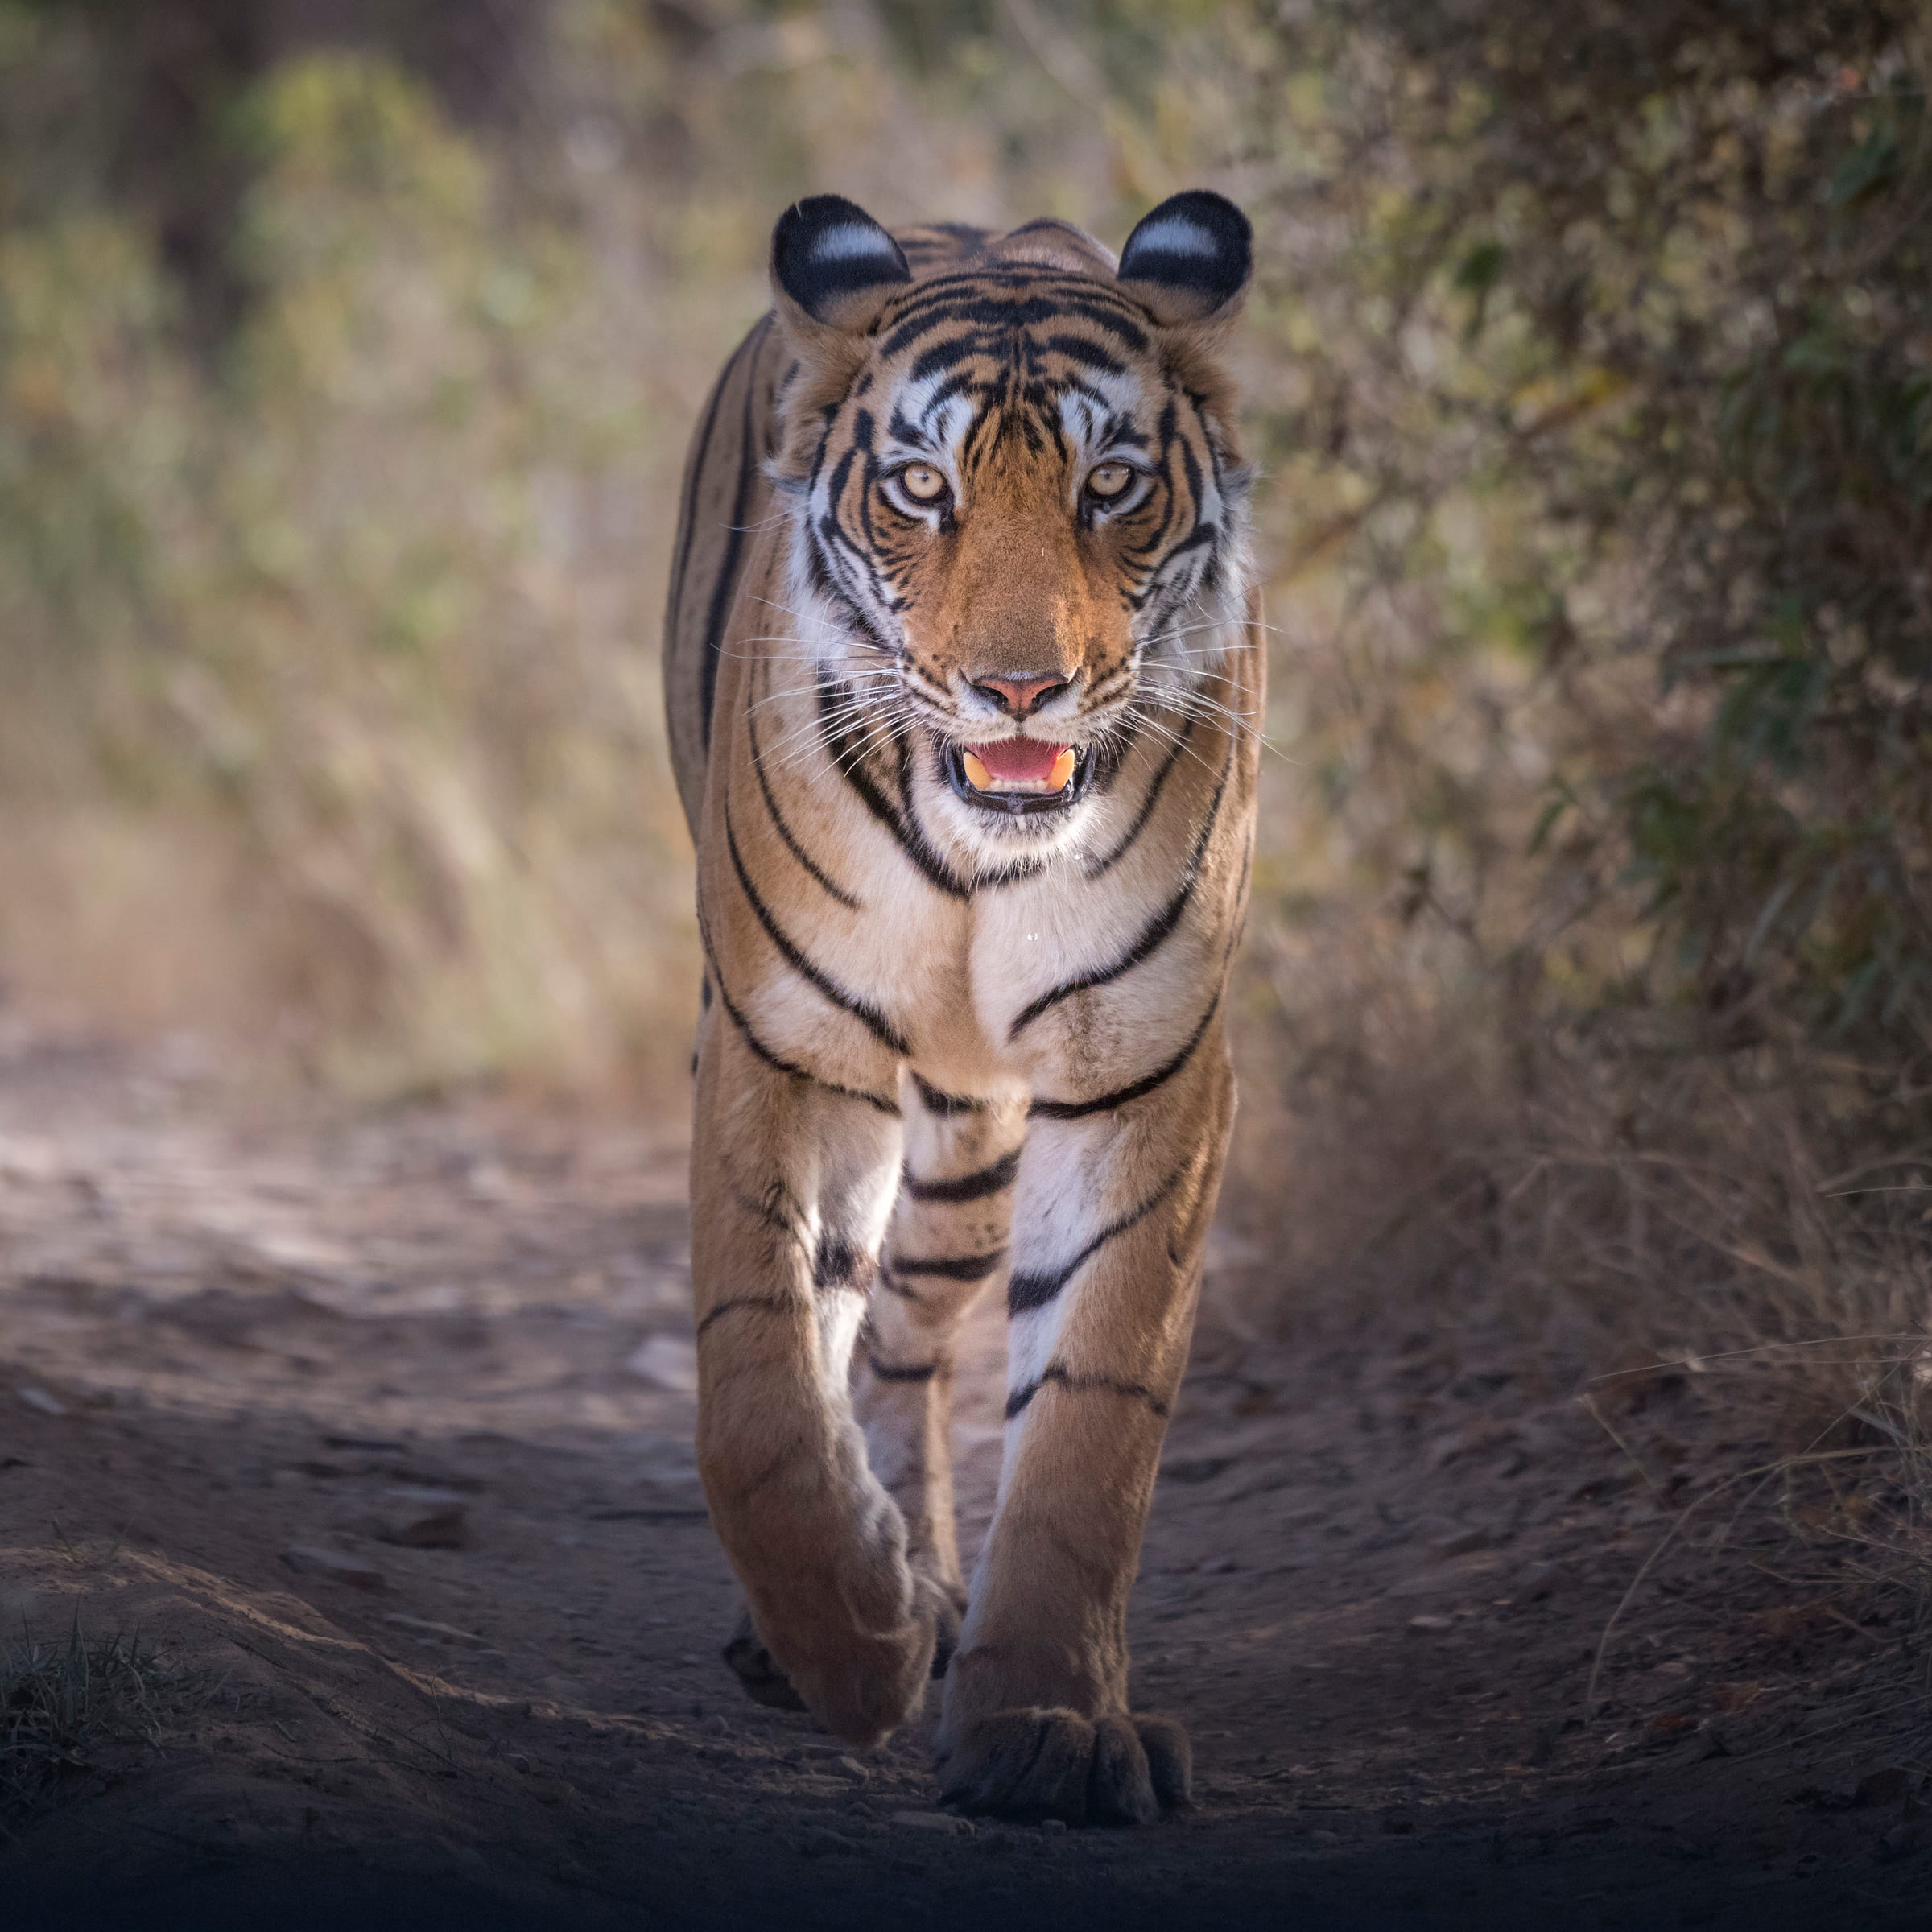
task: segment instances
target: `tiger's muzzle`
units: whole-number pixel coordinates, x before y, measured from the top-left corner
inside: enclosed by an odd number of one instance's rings
[[[955,795],[968,807],[1001,817],[1054,814],[1068,810],[1084,795],[1097,766],[1096,748],[1022,737],[1012,737],[979,745],[946,740],[941,748],[941,764]]]

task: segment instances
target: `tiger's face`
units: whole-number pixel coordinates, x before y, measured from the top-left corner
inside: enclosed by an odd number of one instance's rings
[[[1231,395],[1210,353],[1248,279],[1248,224],[1219,197],[1198,194],[1156,210],[1131,238],[1120,268],[1090,239],[1058,222],[1038,222],[997,241],[942,230],[898,244],[851,204],[827,196],[791,211],[774,241],[774,283],[799,356],[784,398],[786,436],[774,469],[792,510],[791,602],[816,675],[848,742],[913,738],[943,781],[943,806],[968,844],[1042,846],[1067,839],[1136,731],[1194,703],[1208,663],[1240,620],[1245,573],[1246,477],[1231,438]],[[960,263],[914,280],[906,254]]]

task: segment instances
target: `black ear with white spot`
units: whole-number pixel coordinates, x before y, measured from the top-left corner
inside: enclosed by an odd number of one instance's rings
[[[827,195],[806,198],[786,210],[776,225],[772,242],[771,274],[775,293],[806,321],[838,331],[861,331],[869,327],[887,299],[913,279],[905,257],[891,235],[862,209],[842,196]]]
[[[1178,194],[1157,206],[1134,228],[1121,255],[1118,278],[1161,324],[1176,325],[1232,317],[1238,309],[1251,277],[1253,265],[1252,228],[1246,217],[1234,204],[1216,192],[1196,190]]]

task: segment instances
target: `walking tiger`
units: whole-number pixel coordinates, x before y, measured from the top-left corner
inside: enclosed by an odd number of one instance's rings
[[[1193,191],[1148,213],[1120,255],[1052,219],[997,235],[951,225],[890,233],[849,200],[821,195],[786,212],[771,245],[772,308],[733,354],[704,408],[689,456],[670,594],[664,663],[673,762],[696,849],[704,972],[692,1172],[700,1468],[715,1523],[749,1603],[727,1656],[753,1697],[804,1707],[855,1746],[874,1744],[918,1710],[929,1675],[944,1675],[936,1757],[944,1799],[968,1813],[1137,1823],[1188,1798],[1190,1748],[1178,1724],[1129,1709],[1126,1609],[1162,1439],[1183,1371],[1234,1105],[1222,997],[1249,891],[1264,658],[1232,385],[1217,358],[1252,276],[1250,225],[1219,195]],[[1009,1322],[1005,1439],[997,1510],[968,1587],[957,1552],[948,1445],[949,1354],[960,1318],[987,1291],[1004,1293]]]

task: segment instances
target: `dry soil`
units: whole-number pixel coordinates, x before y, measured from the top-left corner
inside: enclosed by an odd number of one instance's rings
[[[683,1125],[537,1109],[484,1096],[362,1112],[251,1100],[179,1048],[135,1052],[15,1024],[0,1038],[0,1646],[138,1633],[156,1660],[146,1711],[105,1709],[67,1765],[0,1818],[0,1920],[10,1926],[1883,1926],[1930,1923],[1915,1812],[1923,1729],[1889,1633],[1846,1624],[1761,1570],[1657,1567],[1610,1637],[1594,1706],[1588,1682],[1609,1618],[1678,1509],[1761,1453],[1686,1377],[1645,1377],[1607,1414],[1629,1453],[1579,1403],[1579,1370],[1544,1345],[1444,1311],[1285,1342],[1239,1329],[1214,1282],[1155,1503],[1133,1611],[1137,1703],[1180,1715],[1196,1750],[1197,1806],[1138,1833],[968,1823],[939,1812],[919,1724],[869,1757],[741,1699],[718,1657],[736,1603],[693,1470]],[[976,1318],[956,1419],[966,1541],[983,1531],[996,1474],[1001,1323]]]

